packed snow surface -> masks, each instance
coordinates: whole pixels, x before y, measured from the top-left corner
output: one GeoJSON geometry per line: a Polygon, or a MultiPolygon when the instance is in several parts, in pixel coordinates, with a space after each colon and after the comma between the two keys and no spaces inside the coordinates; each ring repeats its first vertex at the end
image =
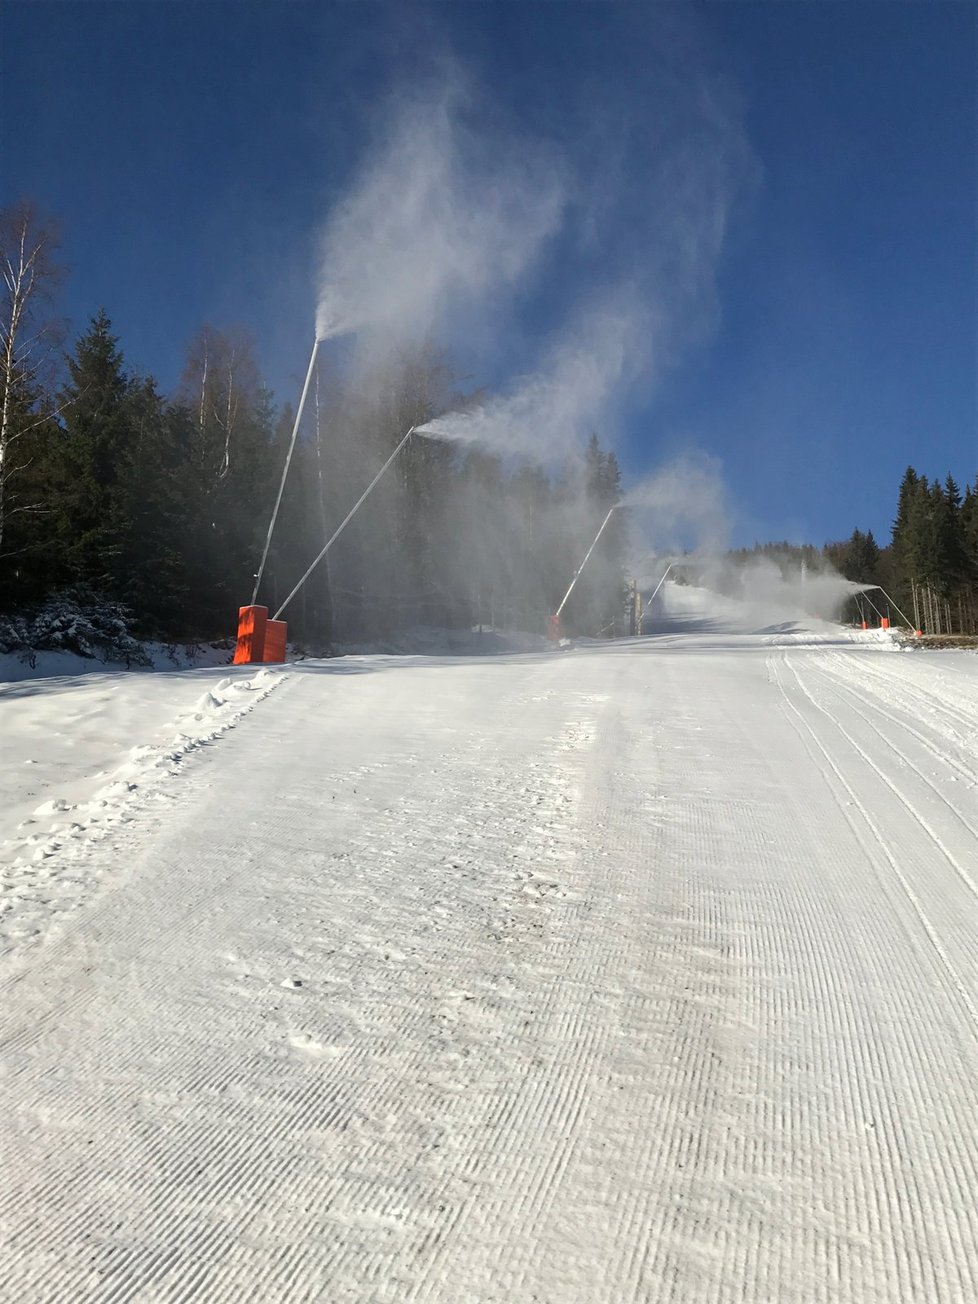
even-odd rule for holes
{"type": "Polygon", "coordinates": [[[6,1301],[443,1301],[449,1304],[839,1304],[975,1304],[978,1289],[978,657],[953,653],[893,655],[890,640],[670,588],[645,638],[506,657],[351,657],[256,674],[101,675],[0,686],[4,842],[0,874],[2,1093],[0,1100],[0,1298],[6,1301]]]}

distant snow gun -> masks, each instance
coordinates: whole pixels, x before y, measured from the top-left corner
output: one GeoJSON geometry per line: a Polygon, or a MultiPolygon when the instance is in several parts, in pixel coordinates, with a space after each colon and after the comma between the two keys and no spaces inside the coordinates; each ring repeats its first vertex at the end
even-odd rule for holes
{"type": "Polygon", "coordinates": [[[408,442],[417,427],[412,426],[402,437],[390,455],[277,610],[273,618],[268,617],[268,608],[257,604],[257,596],[284,490],[320,342],[318,337],[314,344],[286,458],[277,497],[270,521],[260,564],[256,575],[251,604],[239,609],[238,637],[233,664],[253,664],[259,662],[281,662],[286,660],[287,623],[280,619],[286,608],[356,514],[374,488],[408,442]]]}
{"type": "Polygon", "coordinates": [[[860,599],[864,599],[876,614],[880,621],[879,628],[887,631],[891,626],[891,618],[889,614],[889,607],[895,609],[908,628],[918,638],[922,637],[922,630],[915,626],[881,585],[860,585],[856,595],[857,606],[859,610],[861,629],[866,630],[870,627],[866,613],[861,604],[860,599]],[[887,605],[887,615],[883,614],[869,596],[872,591],[881,593],[887,605]]]}
{"type": "Polygon", "coordinates": [[[556,644],[561,640],[561,625],[560,620],[562,612],[590,558],[613,514],[621,504],[614,504],[609,510],[597,532],[580,565],[574,575],[569,587],[554,614],[549,617],[548,624],[548,633],[550,640],[556,644]]]}
{"type": "Polygon", "coordinates": [[[646,611],[650,610],[653,602],[673,568],[679,564],[675,561],[670,561],[647,601],[644,607],[646,611]]]}

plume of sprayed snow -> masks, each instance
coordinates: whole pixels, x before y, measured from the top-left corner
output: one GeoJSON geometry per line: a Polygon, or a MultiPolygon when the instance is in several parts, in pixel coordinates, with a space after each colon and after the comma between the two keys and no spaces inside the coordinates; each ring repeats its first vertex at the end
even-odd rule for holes
{"type": "Polygon", "coordinates": [[[373,149],[369,151],[347,194],[332,211],[324,233],[316,330],[319,339],[354,333],[362,350],[375,355],[445,324],[474,304],[484,308],[525,273],[544,243],[560,227],[565,201],[564,185],[555,162],[529,143],[491,138],[468,129],[465,116],[474,96],[455,65],[445,64],[434,79],[394,99],[373,149]]]}
{"type": "Polygon", "coordinates": [[[512,393],[495,398],[473,410],[458,412],[436,419],[423,428],[424,434],[465,443],[476,443],[502,455],[526,455],[541,465],[558,461],[574,448],[580,448],[593,431],[606,423],[618,387],[633,378],[652,326],[650,312],[629,293],[623,292],[579,312],[575,321],[552,346],[547,362],[535,373],[525,378],[512,393]]]}
{"type": "MultiPolygon", "coordinates": [[[[625,401],[637,392],[649,393],[665,369],[676,364],[693,341],[702,336],[717,320],[715,276],[731,209],[753,165],[735,110],[704,75],[679,76],[674,69],[662,107],[663,121],[650,157],[641,156],[639,176],[630,176],[630,211],[615,214],[614,198],[604,197],[599,209],[608,225],[601,255],[618,267],[613,287],[581,303],[555,335],[535,370],[520,380],[512,391],[476,410],[449,414],[426,427],[426,434],[480,444],[500,453],[524,453],[544,462],[566,457],[596,429],[613,441],[625,401]],[[644,208],[636,214],[634,192],[638,187],[645,196],[644,208]],[[628,250],[627,256],[615,251],[619,243],[628,250]]],[[[587,188],[583,185],[575,196],[580,202],[587,188]]]]}
{"type": "Polygon", "coordinates": [[[691,551],[703,555],[714,555],[726,546],[732,521],[732,511],[720,459],[701,451],[693,450],[678,456],[641,480],[627,492],[624,503],[629,508],[635,542],[646,552],[661,555],[691,551]]]}
{"type": "Polygon", "coordinates": [[[678,456],[630,488],[623,503],[629,508],[634,554],[641,559],[635,565],[637,582],[650,592],[671,564],[673,581],[688,582],[734,600],[759,623],[794,619],[804,614],[827,620],[838,619],[848,599],[860,588],[838,574],[828,562],[817,554],[803,563],[800,551],[733,557],[725,554],[735,516],[719,459],[695,449],[678,456]]]}
{"type": "Polygon", "coordinates": [[[737,565],[727,564],[725,577],[721,570],[718,577],[730,592],[748,604],[781,612],[788,617],[803,613],[827,620],[837,620],[854,590],[852,585],[827,564],[817,569],[801,565],[797,560],[780,564],[767,557],[757,556],[737,565]]]}
{"type": "MultiPolygon", "coordinates": [[[[818,566],[803,565],[798,558],[788,557],[777,560],[761,554],[741,558],[703,553],[665,559],[646,568],[654,583],[671,560],[675,564],[670,578],[675,582],[689,583],[734,602],[743,620],[759,629],[798,620],[805,615],[826,621],[838,621],[846,603],[860,587],[843,578],[828,563],[820,562],[818,566]]],[[[668,605],[668,595],[663,591],[662,603],[668,605]]]]}

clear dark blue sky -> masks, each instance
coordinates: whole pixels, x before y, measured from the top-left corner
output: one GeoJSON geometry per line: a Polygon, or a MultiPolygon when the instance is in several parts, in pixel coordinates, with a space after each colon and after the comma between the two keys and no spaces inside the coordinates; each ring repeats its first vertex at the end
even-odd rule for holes
{"type": "MultiPolygon", "coordinates": [[[[973,3],[805,0],[698,4],[497,2],[424,5],[253,0],[7,0],[1,17],[2,202],[28,195],[62,221],[69,274],[61,304],[77,333],[100,306],[112,319],[129,364],[174,385],[188,339],[203,322],[244,325],[253,333],[266,377],[280,399],[294,399],[311,344],[315,291],[312,273],[316,231],[357,164],[376,103],[437,45],[451,50],[483,87],[483,112],[574,152],[593,150],[592,127],[621,144],[613,171],[621,200],[616,224],[604,234],[609,263],[642,256],[642,236],[627,227],[631,186],[638,211],[644,139],[654,133],[650,48],[675,11],[677,36],[728,87],[754,158],[752,181],[735,208],[717,274],[717,319],[653,393],[629,404],[620,448],[626,471],[634,477],[672,451],[694,444],[721,457],[739,514],[738,541],[785,536],[819,543],[867,526],[887,538],[896,486],[908,462],[925,473],[973,480],[978,467],[978,10],[973,3]]],[[[566,305],[568,276],[601,277],[601,241],[578,269],[554,267],[522,305],[511,338],[527,343],[546,333],[566,305]]],[[[511,349],[464,360],[474,379],[503,380],[502,368],[519,363],[511,349]]]]}

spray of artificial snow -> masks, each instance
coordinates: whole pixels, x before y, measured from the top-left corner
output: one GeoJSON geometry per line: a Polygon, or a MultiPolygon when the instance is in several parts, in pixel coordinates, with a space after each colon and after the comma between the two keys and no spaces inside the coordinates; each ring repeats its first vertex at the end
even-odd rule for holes
{"type": "Polygon", "coordinates": [[[320,339],[355,333],[359,348],[374,358],[407,342],[489,310],[527,271],[547,239],[558,229],[566,201],[561,170],[547,150],[533,142],[473,131],[468,122],[476,96],[457,63],[444,63],[437,77],[391,97],[373,148],[368,151],[343,198],[335,206],[324,229],[316,330],[320,339]]]}
{"type": "Polygon", "coordinates": [[[730,498],[719,459],[699,450],[692,450],[678,456],[643,478],[629,489],[625,501],[628,508],[636,543],[645,553],[658,556],[692,551],[701,554],[715,555],[727,546],[733,517],[730,498]]]}
{"type": "MultiPolygon", "coordinates": [[[[642,479],[628,491],[624,504],[629,510],[634,572],[640,589],[650,595],[667,572],[672,583],[691,583],[736,601],[763,620],[790,619],[806,614],[829,620],[837,618],[857,587],[842,577],[818,553],[803,562],[799,551],[786,550],[783,555],[749,554],[738,557],[727,552],[736,517],[720,460],[702,451],[696,449],[682,454],[642,479]]],[[[659,588],[659,607],[670,590],[659,588]]]]}
{"type": "Polygon", "coordinates": [[[522,454],[543,465],[556,462],[580,447],[592,431],[607,428],[609,414],[620,386],[630,380],[643,359],[649,325],[643,305],[623,292],[583,311],[553,344],[545,364],[535,373],[523,379],[508,395],[500,396],[473,410],[452,413],[425,425],[423,434],[480,446],[502,455],[522,454]]]}
{"type": "Polygon", "coordinates": [[[585,161],[576,165],[557,146],[473,126],[489,118],[468,76],[456,61],[443,58],[436,73],[391,97],[370,150],[328,219],[323,238],[317,336],[355,336],[354,354],[370,368],[420,339],[450,340],[493,363],[501,310],[514,294],[533,294],[535,273],[559,234],[562,258],[578,257],[564,269],[581,288],[577,296],[560,287],[560,315],[537,353],[488,404],[444,415],[423,427],[424,433],[550,464],[567,457],[595,430],[606,444],[615,440],[624,410],[635,398],[647,398],[665,369],[675,364],[716,320],[715,276],[730,209],[752,167],[737,111],[703,68],[689,66],[688,44],[665,36],[656,47],[656,131],[637,133],[619,122],[613,140],[635,154],[629,172],[613,176],[585,161]]]}
{"type": "MultiPolygon", "coordinates": [[[[454,61],[443,60],[437,75],[416,77],[387,103],[371,145],[327,221],[323,236],[316,330],[318,340],[350,337],[339,356],[350,367],[341,418],[331,423],[337,461],[357,487],[370,477],[393,437],[415,422],[421,434],[560,471],[560,536],[573,554],[593,536],[601,510],[577,454],[593,433],[607,450],[634,411],[650,399],[659,380],[716,321],[715,277],[731,205],[741,189],[748,155],[735,106],[722,99],[705,68],[688,67],[688,48],[681,42],[657,64],[655,130],[638,132],[626,123],[613,128],[630,168],[615,178],[582,162],[577,144],[572,150],[484,128],[499,115],[485,113],[470,80],[454,61]],[[453,389],[437,380],[439,346],[445,343],[486,374],[499,364],[508,309],[544,290],[543,310],[552,325],[508,382],[481,407],[447,398],[453,389]],[[553,272],[558,248],[562,283],[537,278],[553,272]]],[[[676,492],[648,490],[648,516],[659,510],[658,537],[681,540],[693,530],[719,546],[720,529],[705,492],[688,511],[702,513],[701,528],[679,519],[676,492]]],[[[531,493],[512,506],[528,515],[515,532],[538,537],[541,522],[531,493]]],[[[471,493],[497,497],[489,474],[471,476],[471,493]]],[[[475,516],[499,529],[499,511],[475,516]]],[[[384,512],[392,490],[376,498],[375,512],[384,512]]]]}
{"type": "Polygon", "coordinates": [[[553,331],[532,368],[515,379],[504,393],[477,409],[450,413],[426,426],[426,433],[482,446],[503,453],[522,453],[546,464],[568,456],[596,430],[605,441],[615,441],[625,408],[650,398],[658,382],[717,321],[715,278],[731,207],[751,173],[752,164],[734,106],[725,104],[705,75],[673,67],[663,96],[661,130],[640,156],[625,185],[603,185],[600,197],[592,194],[598,182],[579,177],[564,218],[589,226],[587,240],[601,251],[604,284],[582,274],[582,292],[553,331]]]}

